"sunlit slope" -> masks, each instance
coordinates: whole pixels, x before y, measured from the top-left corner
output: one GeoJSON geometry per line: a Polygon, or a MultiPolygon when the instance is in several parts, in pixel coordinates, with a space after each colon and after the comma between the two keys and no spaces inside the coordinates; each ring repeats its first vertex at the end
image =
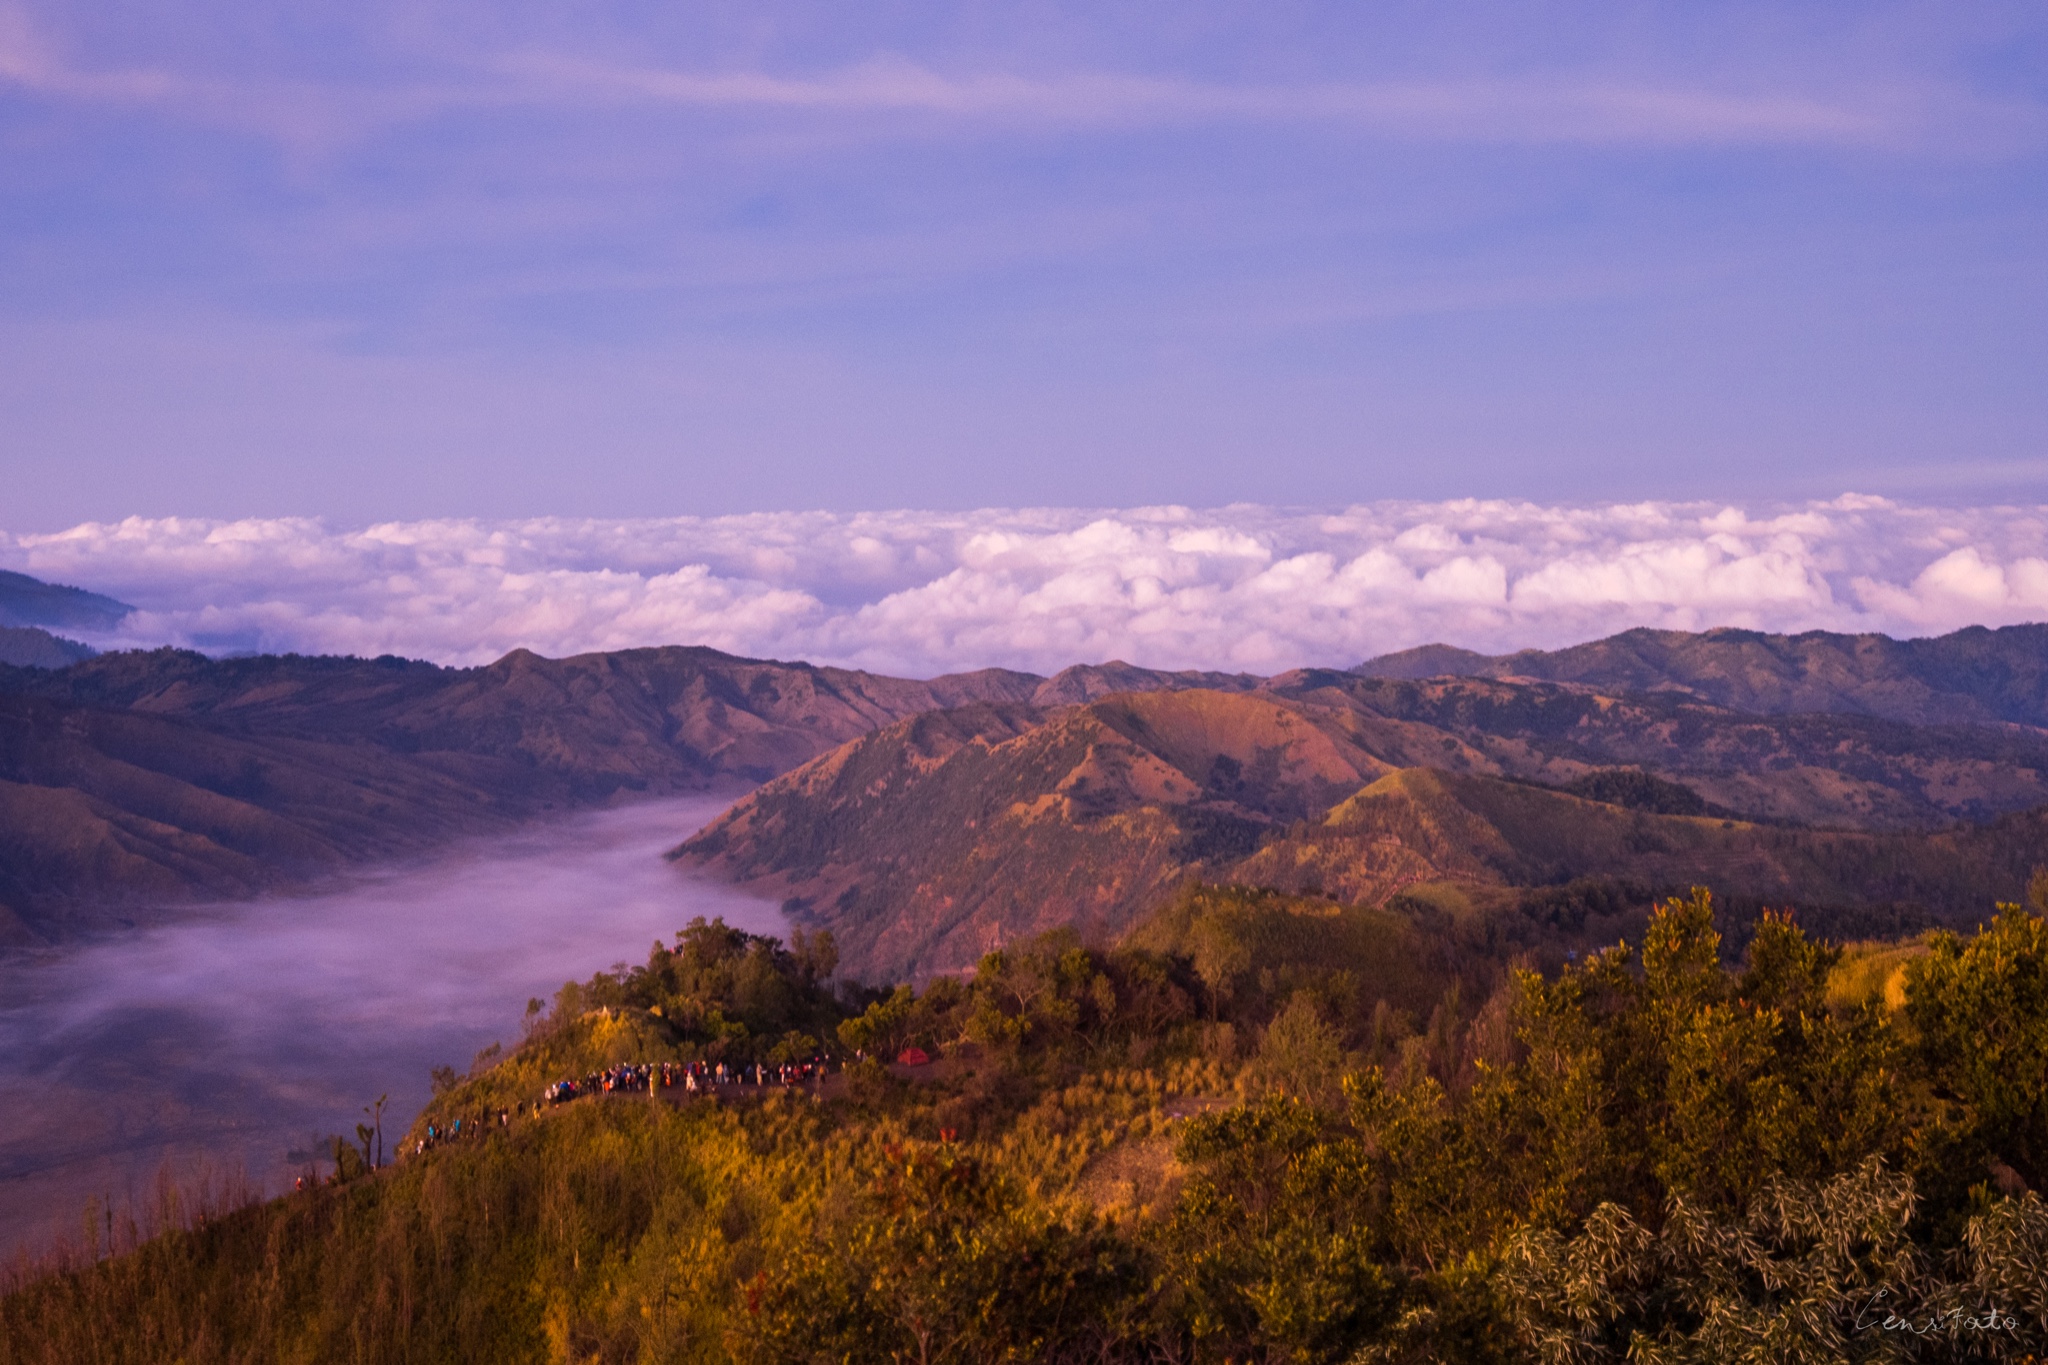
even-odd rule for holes
{"type": "Polygon", "coordinates": [[[1708,817],[1650,813],[1500,779],[1430,770],[1404,770],[1379,780],[1337,806],[1320,822],[1291,828],[1230,870],[1236,879],[1289,891],[1311,891],[1343,901],[1381,903],[1410,886],[1435,881],[1506,887],[1539,887],[1592,877],[1620,878],[1651,887],[1715,886],[1734,896],[1829,907],[1916,906],[1935,918],[1953,918],[2019,895],[2033,866],[2048,859],[2048,809],[2019,813],[1986,825],[1907,833],[1813,830],[1708,817]]]}
{"type": "Polygon", "coordinates": [[[1679,779],[1709,801],[1752,818],[1878,829],[1910,829],[1958,819],[1981,820],[2048,802],[2048,730],[2007,723],[1923,725],[1843,713],[1755,714],[1712,704],[1678,691],[1615,692],[1577,684],[1448,677],[1414,680],[1372,678],[1326,670],[1304,670],[1270,679],[1267,690],[1294,702],[1431,726],[1469,751],[1420,761],[1454,770],[1489,772],[1561,785],[1596,768],[1637,765],[1679,779]]]}
{"type": "MultiPolygon", "coordinates": [[[[836,927],[848,947],[847,967],[875,979],[956,969],[1006,940],[1064,923],[1117,930],[1191,869],[1227,867],[1288,821],[1308,818],[1390,768],[1352,715],[1318,713],[1260,694],[1195,690],[1117,697],[1075,708],[980,707],[916,718],[871,735],[765,786],[679,850],[681,858],[790,900],[797,915],[836,927]]],[[[1383,725],[1386,747],[1435,746],[1441,739],[1383,725]]]]}
{"type": "MultiPolygon", "coordinates": [[[[1705,814],[1669,814],[1670,801],[1595,800],[1499,775],[1509,759],[1558,777],[1592,772],[1584,763],[1467,740],[1459,733],[1372,713],[1341,693],[1309,688],[1290,695],[1188,691],[1111,698],[1079,708],[977,707],[919,717],[865,737],[764,787],[678,851],[679,857],[785,901],[800,922],[834,929],[852,972],[876,980],[957,970],[1000,943],[1062,924],[1114,936],[1192,877],[1378,906],[1416,887],[1452,885],[1504,893],[1594,878],[1664,889],[1711,883],[1733,895],[1840,910],[1890,908],[1940,920],[2016,895],[2033,863],[2048,860],[2048,814],[2020,812],[1980,826],[1928,831],[1822,830],[1705,814]]],[[[1615,790],[1692,795],[1685,788],[1635,773],[1615,790]]],[[[1561,694],[1532,704],[1628,710],[1613,699],[1561,694]]]]}

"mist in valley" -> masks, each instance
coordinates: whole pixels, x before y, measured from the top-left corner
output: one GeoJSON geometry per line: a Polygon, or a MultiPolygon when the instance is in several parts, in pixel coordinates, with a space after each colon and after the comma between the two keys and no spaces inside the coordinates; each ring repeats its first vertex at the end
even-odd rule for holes
{"type": "Polygon", "coordinates": [[[518,1041],[525,1002],[623,959],[639,960],[654,937],[668,937],[695,915],[716,916],[755,932],[783,933],[780,907],[677,871],[660,854],[720,812],[728,798],[703,796],[651,802],[563,819],[507,838],[463,845],[427,862],[373,872],[323,894],[219,906],[115,938],[0,962],[0,1203],[0,1253],[78,1239],[88,1199],[146,1209],[161,1173],[180,1183],[240,1174],[270,1192],[287,1187],[326,1134],[350,1132],[379,1095],[390,1095],[383,1120],[387,1154],[430,1094],[429,1071],[439,1064],[464,1069],[478,1049],[518,1041]]]}

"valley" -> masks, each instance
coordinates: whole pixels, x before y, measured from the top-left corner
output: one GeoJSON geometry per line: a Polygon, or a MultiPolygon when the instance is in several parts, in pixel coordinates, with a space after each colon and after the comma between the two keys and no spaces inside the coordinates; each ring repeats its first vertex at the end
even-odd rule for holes
{"type": "Polygon", "coordinates": [[[407,660],[263,656],[221,660],[170,650],[108,654],[61,669],[0,668],[0,945],[54,941],[133,920],[179,903],[308,887],[351,867],[421,853],[463,836],[503,832],[545,815],[677,794],[737,789],[766,779],[898,718],[981,700],[1079,700],[1120,688],[1178,686],[1197,679],[1121,667],[1072,669],[1052,679],[993,670],[920,682],[673,647],[550,660],[520,650],[483,669],[449,669],[407,660]]]}
{"type": "Polygon", "coordinates": [[[2027,627],[1912,643],[1713,632],[1490,660],[1443,650],[1265,678],[1097,665],[1046,677],[994,670],[916,681],[675,648],[449,669],[405,661],[132,653],[0,673],[0,871],[16,948],[0,965],[0,1103],[17,1116],[0,1142],[0,1224],[48,1259],[17,1259],[0,1306],[0,1363],[150,1359],[153,1341],[232,1342],[204,1358],[757,1360],[906,1358],[933,1344],[961,1359],[1529,1360],[1582,1337],[1622,1345],[1651,1330],[1724,1359],[1739,1329],[1836,1342],[1879,1289],[1926,1314],[1997,1309],[1996,1360],[2048,1336],[2042,1063],[2048,1056],[2048,734],[2030,690],[2041,639],[2027,627]],[[560,1079],[788,1064],[823,1067],[831,1081],[722,1096],[561,1093],[560,1079]],[[1838,1268],[1821,1253],[1849,1236],[1894,1256],[1838,1268]],[[382,1094],[394,1163],[382,1166],[364,1108],[382,1094]]]}
{"type": "Polygon", "coordinates": [[[481,1047],[519,1042],[521,1005],[702,914],[762,932],[783,931],[776,907],[670,870],[658,850],[721,809],[721,798],[683,796],[558,818],[509,835],[461,840],[429,857],[356,875],[320,894],[194,906],[175,923],[0,961],[0,1201],[0,1256],[78,1236],[82,1208],[148,1208],[162,1174],[175,1186],[238,1179],[276,1193],[324,1153],[325,1135],[349,1131],[381,1093],[391,1098],[382,1118],[393,1145],[428,1099],[431,1068],[463,1068],[481,1047]]]}

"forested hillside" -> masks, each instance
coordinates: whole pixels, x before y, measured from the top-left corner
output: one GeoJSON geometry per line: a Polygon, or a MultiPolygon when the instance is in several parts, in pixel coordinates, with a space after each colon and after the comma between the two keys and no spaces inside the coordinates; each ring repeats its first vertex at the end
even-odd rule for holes
{"type": "Polygon", "coordinates": [[[1413,919],[1263,892],[1193,887],[1111,950],[1055,933],[983,958],[972,977],[855,996],[829,988],[830,941],[780,945],[698,921],[637,966],[566,987],[515,1051],[450,1081],[383,1171],[368,1126],[299,1192],[255,1206],[162,1203],[163,1234],[90,1210],[87,1245],[62,1267],[22,1267],[0,1307],[0,1362],[1079,1361],[1088,1362],[2027,1361],[2048,1347],[2048,988],[2048,921],[2015,905],[1966,934],[1830,947],[1780,916],[1755,919],[1732,957],[1705,892],[1660,905],[1630,941],[1538,974],[1413,919]],[[543,1085],[622,1064],[776,1062],[823,1052],[836,1058],[823,1081],[617,1091],[537,1105],[543,1085]]]}

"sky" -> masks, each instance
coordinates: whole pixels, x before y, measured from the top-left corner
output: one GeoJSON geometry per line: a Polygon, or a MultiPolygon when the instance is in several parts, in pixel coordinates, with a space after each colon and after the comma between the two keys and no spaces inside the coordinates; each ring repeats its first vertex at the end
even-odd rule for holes
{"type": "MultiPolygon", "coordinates": [[[[321,546],[385,525],[484,524],[928,511],[927,538],[975,509],[1265,508],[1243,534],[1290,516],[1470,500],[1551,508],[1736,506],[1758,521],[1855,493],[1925,508],[2039,507],[2048,477],[2048,12],[2031,3],[1345,4],[687,4],[618,0],[0,1],[0,529],[19,539],[138,519],[219,525],[318,522],[321,546]]],[[[1906,591],[1937,553],[1885,580],[1906,591]]]]}

